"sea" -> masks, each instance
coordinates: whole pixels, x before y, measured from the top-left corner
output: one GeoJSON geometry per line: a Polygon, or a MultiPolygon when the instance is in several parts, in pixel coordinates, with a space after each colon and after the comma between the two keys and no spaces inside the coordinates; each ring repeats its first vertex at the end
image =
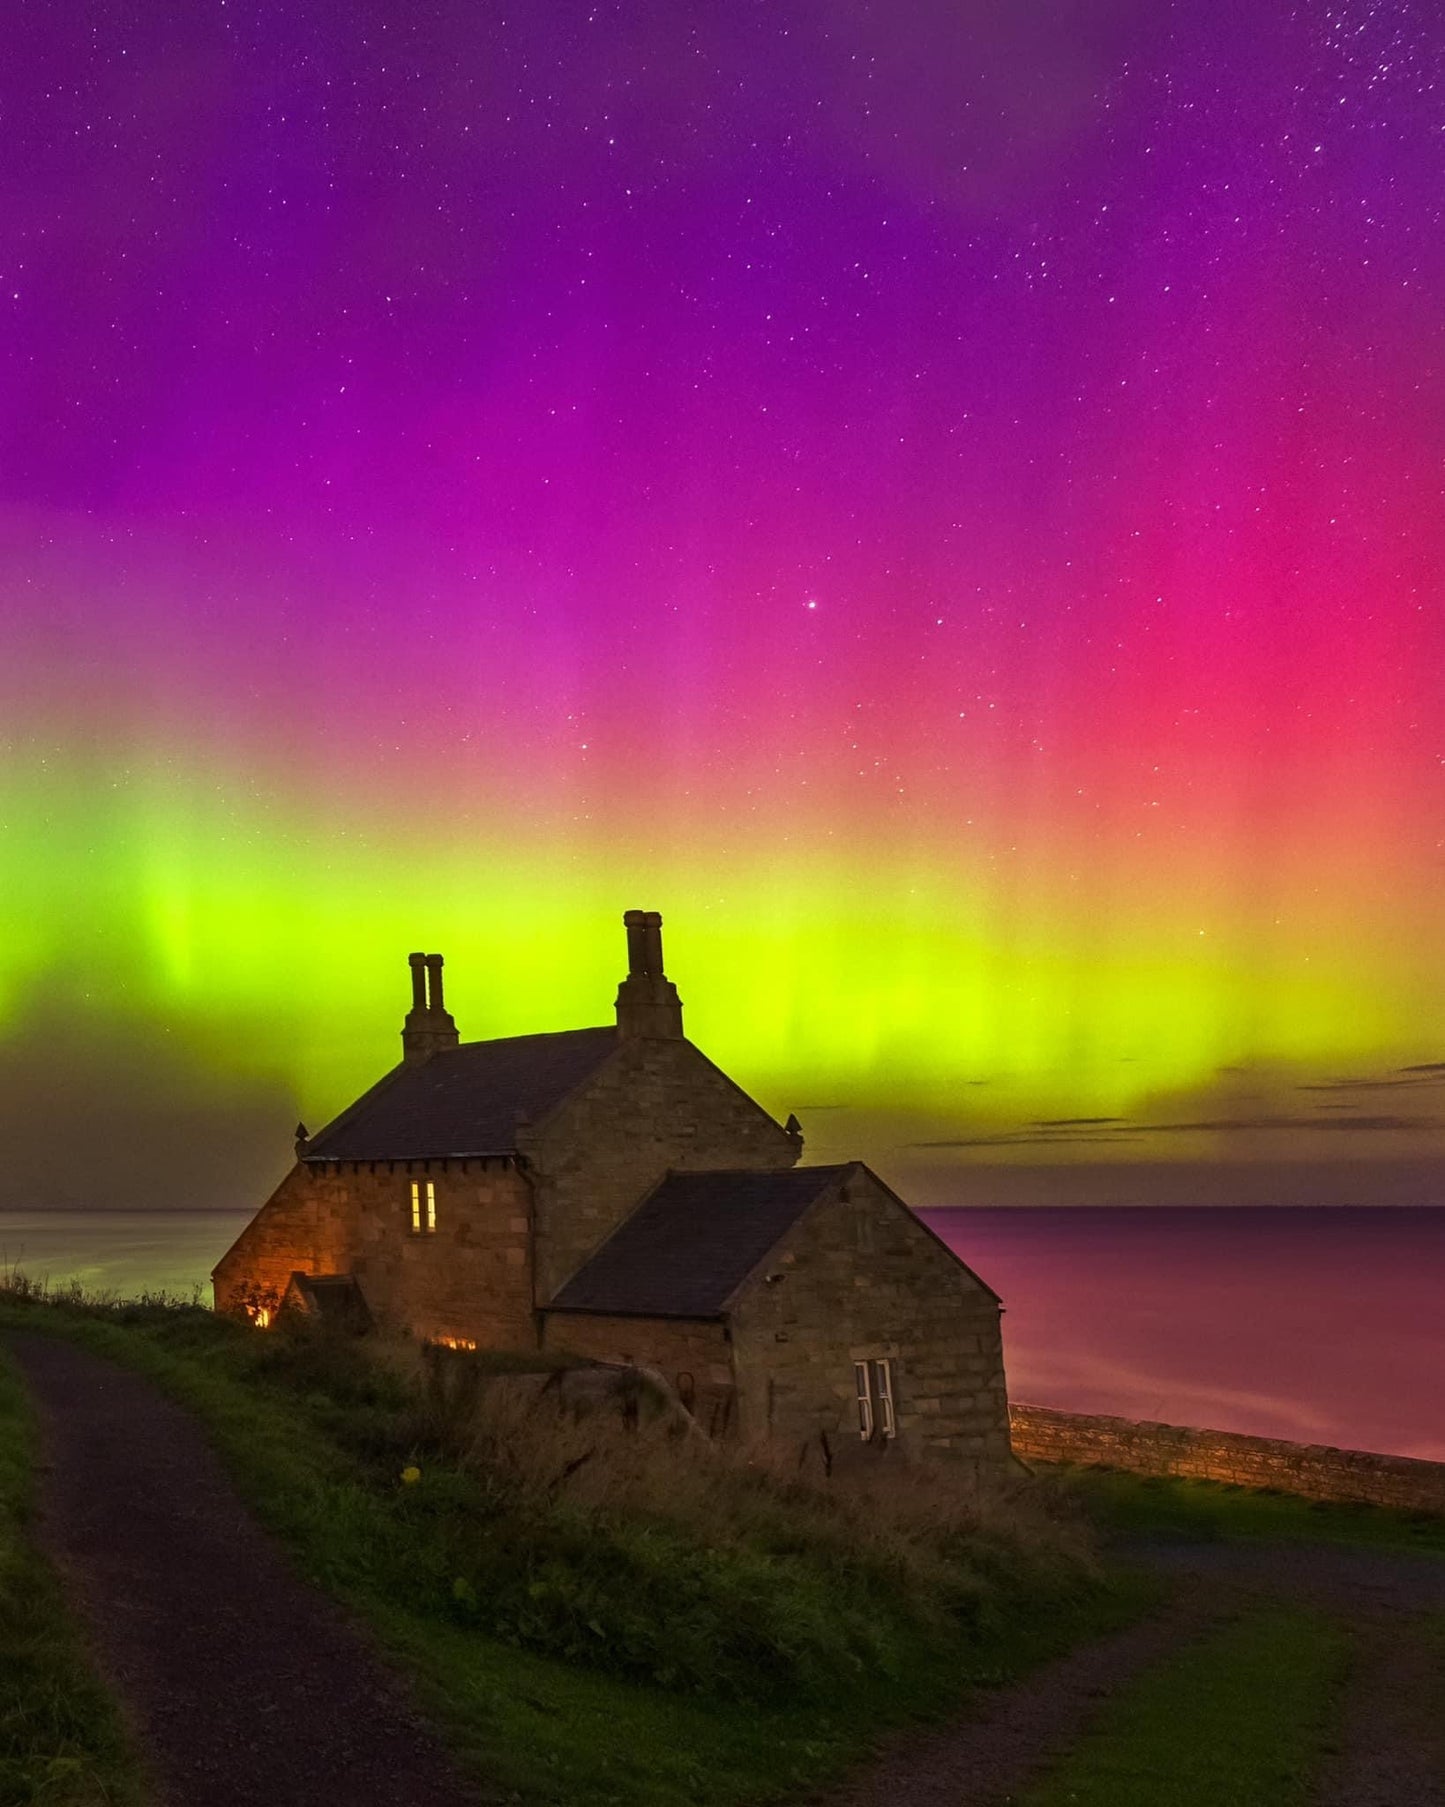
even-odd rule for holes
{"type": "MultiPolygon", "coordinates": [[[[1006,1373],[1013,1400],[1069,1410],[1106,1413],[1445,1461],[1445,1207],[937,1208],[919,1214],[1003,1299],[1006,1373]]],[[[124,1295],[154,1290],[209,1299],[208,1272],[246,1223],[250,1212],[49,1212],[0,1212],[0,1268],[124,1295]]]]}

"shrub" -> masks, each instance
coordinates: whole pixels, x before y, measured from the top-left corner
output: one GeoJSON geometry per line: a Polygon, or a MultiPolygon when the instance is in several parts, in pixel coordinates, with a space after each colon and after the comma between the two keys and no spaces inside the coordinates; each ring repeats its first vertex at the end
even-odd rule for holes
{"type": "MultiPolygon", "coordinates": [[[[1083,1519],[1037,1483],[887,1455],[821,1476],[775,1448],[710,1441],[695,1429],[680,1435],[675,1411],[638,1409],[631,1429],[615,1410],[561,1411],[548,1355],[424,1350],[408,1339],[346,1336],[305,1320],[258,1330],[182,1301],[120,1301],[64,1292],[62,1307],[141,1337],[214,1387],[246,1388],[279,1406],[308,1440],[317,1508],[326,1501],[326,1577],[343,1586],[351,1578],[432,1619],[476,1628],[526,1649],[665,1687],[778,1705],[855,1689],[862,1677],[915,1674],[921,1651],[956,1651],[1019,1603],[1050,1601],[1090,1581],[1093,1558],[1083,1519]]],[[[3,1296],[42,1310],[45,1290],[20,1286],[3,1296]]],[[[299,1473],[287,1485],[298,1500],[304,1490],[299,1473]]]]}
{"type": "MultiPolygon", "coordinates": [[[[558,1409],[541,1376],[488,1378],[475,1373],[450,1397],[447,1452],[476,1487],[477,1511],[449,1528],[455,1566],[454,1611],[517,1643],[671,1685],[757,1699],[811,1694],[868,1670],[894,1672],[906,1643],[957,1636],[1014,1594],[1086,1578],[1093,1558],[1083,1521],[1029,1482],[980,1478],[960,1468],[882,1460],[825,1479],[802,1475],[776,1451],[671,1435],[666,1417],[630,1430],[617,1414],[598,1411],[580,1418],[558,1409]]],[[[437,1509],[436,1495],[424,1484],[408,1504],[419,1514],[437,1509]]]]}

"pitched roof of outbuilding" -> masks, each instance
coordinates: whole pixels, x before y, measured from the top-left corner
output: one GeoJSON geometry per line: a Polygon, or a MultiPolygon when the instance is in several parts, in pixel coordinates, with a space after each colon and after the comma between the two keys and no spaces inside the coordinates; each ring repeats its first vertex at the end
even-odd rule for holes
{"type": "Polygon", "coordinates": [[[548,1309],[662,1317],[709,1317],[718,1315],[739,1286],[807,1209],[859,1165],[849,1164],[784,1169],[670,1173],[554,1297],[548,1309]]]}
{"type": "Polygon", "coordinates": [[[519,1124],[543,1118],[613,1053],[619,1035],[615,1027],[600,1027],[461,1044],[422,1061],[403,1061],[308,1142],[306,1161],[436,1158],[510,1153],[515,1149],[519,1124]]]}

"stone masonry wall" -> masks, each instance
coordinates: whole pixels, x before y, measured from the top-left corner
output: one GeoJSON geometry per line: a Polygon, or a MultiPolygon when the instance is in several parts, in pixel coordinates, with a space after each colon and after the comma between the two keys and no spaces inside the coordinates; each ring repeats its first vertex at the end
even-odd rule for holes
{"type": "Polygon", "coordinates": [[[540,1130],[519,1140],[531,1163],[536,1194],[538,1301],[545,1303],[669,1169],[782,1168],[794,1165],[800,1145],[685,1039],[623,1039],[615,1056],[540,1130]]]}
{"type": "Polygon", "coordinates": [[[731,1319],[742,1434],[806,1439],[821,1430],[843,1441],[858,1436],[854,1361],[882,1357],[892,1361],[899,1447],[949,1451],[990,1462],[1008,1460],[1009,1440],[998,1303],[919,1222],[861,1170],[833,1197],[824,1199],[783,1239],[773,1258],[736,1304],[731,1319]]]}
{"type": "Polygon", "coordinates": [[[255,1302],[278,1304],[292,1272],[331,1273],[349,1270],[349,1237],[347,1227],[331,1212],[325,1211],[310,1185],[306,1168],[297,1162],[213,1270],[214,1307],[223,1313],[241,1310],[243,1293],[255,1302]]]}
{"type": "Polygon", "coordinates": [[[1445,1464],[1163,1424],[1067,1413],[1020,1403],[1010,1408],[1014,1451],[1026,1461],[1101,1466],[1152,1475],[1179,1475],[1274,1489],[1323,1501],[1372,1504],[1414,1511],[1445,1513],[1445,1464]]]}
{"type": "Polygon", "coordinates": [[[297,1164],[218,1266],[214,1279],[217,1310],[235,1310],[242,1290],[249,1286],[283,1292],[291,1273],[353,1273],[372,1312],[380,1321],[404,1324],[423,1337],[455,1336],[493,1347],[531,1348],[536,1342],[528,1245],[531,1188],[512,1165],[496,1160],[297,1164]],[[436,1230],[413,1235],[410,1225],[410,1183],[429,1179],[436,1188],[436,1230]]]}
{"type": "Polygon", "coordinates": [[[545,1314],[543,1347],[597,1360],[644,1365],[660,1369],[691,1407],[700,1427],[716,1435],[732,1429],[735,1410],[732,1354],[724,1325],[719,1321],[642,1318],[571,1312],[550,1312],[545,1314]]]}

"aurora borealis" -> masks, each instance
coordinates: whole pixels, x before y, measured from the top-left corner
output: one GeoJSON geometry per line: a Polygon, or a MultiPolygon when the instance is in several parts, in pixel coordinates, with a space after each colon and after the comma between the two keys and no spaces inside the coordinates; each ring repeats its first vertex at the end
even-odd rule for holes
{"type": "Polygon", "coordinates": [[[789,0],[763,5],[80,3],[20,9],[0,83],[7,127],[0,228],[1,1069],[13,1088],[8,1130],[94,1141],[130,1122],[224,1197],[220,1154],[322,1119],[395,1057],[410,948],[446,952],[449,1000],[468,1038],[605,1020],[622,966],[622,908],[659,907],[691,1035],[772,1108],[801,1114],[815,1154],[842,1143],[883,1166],[1034,1152],[1431,1160],[1445,1150],[1445,523],[1441,494],[1445,156],[1439,19],[1427,5],[959,4],[789,0]]]}

